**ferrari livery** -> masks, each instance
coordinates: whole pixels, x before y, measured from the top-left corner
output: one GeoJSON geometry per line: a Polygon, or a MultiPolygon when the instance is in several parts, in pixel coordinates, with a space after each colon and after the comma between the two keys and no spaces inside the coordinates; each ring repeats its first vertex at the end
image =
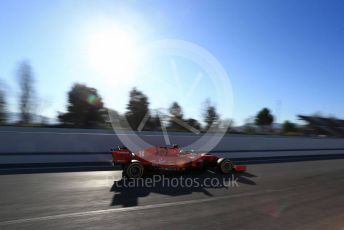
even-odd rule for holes
{"type": "Polygon", "coordinates": [[[207,153],[196,153],[193,151],[186,151],[182,149],[177,144],[169,147],[161,147],[157,146],[149,147],[135,153],[131,152],[127,147],[120,147],[111,150],[114,165],[122,165],[123,169],[123,175],[130,178],[139,178],[143,176],[146,170],[180,171],[214,168],[218,168],[219,171],[224,174],[228,174],[234,171],[237,172],[246,171],[246,166],[242,165],[235,165],[229,158],[220,158],[214,155],[207,153]]]}

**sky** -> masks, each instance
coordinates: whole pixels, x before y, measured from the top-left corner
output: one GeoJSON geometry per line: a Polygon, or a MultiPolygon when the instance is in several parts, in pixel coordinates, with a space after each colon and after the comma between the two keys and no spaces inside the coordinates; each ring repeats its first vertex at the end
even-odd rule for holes
{"type": "MultiPolygon", "coordinates": [[[[134,86],[141,90],[149,97],[151,109],[168,108],[173,101],[178,101],[182,105],[185,116],[201,119],[202,104],[208,98],[216,105],[222,118],[232,118],[238,126],[242,124],[264,107],[270,108],[278,123],[287,120],[298,122],[297,114],[319,114],[344,118],[343,104],[344,68],[344,2],[332,0],[287,0],[271,0],[177,1],[154,1],[150,0],[106,1],[69,0],[61,1],[41,1],[1,0],[0,8],[0,81],[9,102],[10,111],[17,111],[17,100],[19,93],[16,74],[18,65],[22,60],[28,60],[33,68],[37,98],[37,113],[50,117],[56,117],[57,113],[66,111],[67,94],[74,83],[78,82],[96,88],[107,106],[121,112],[125,112],[129,91],[134,86]],[[152,49],[160,41],[172,41],[186,43],[203,51],[225,70],[226,84],[222,84],[217,75],[206,70],[215,67],[211,63],[200,66],[189,54],[185,57],[171,55],[160,49],[156,56],[152,49]],[[216,84],[222,86],[220,94],[216,84]]],[[[208,61],[202,57],[195,57],[208,61]]]]}

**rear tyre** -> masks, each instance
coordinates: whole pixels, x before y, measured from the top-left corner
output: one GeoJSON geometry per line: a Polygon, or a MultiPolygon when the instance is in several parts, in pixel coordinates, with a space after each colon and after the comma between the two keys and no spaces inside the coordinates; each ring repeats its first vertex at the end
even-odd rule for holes
{"type": "Polygon", "coordinates": [[[226,174],[228,174],[232,172],[234,167],[234,166],[233,162],[226,158],[220,158],[217,163],[218,166],[218,170],[219,169],[221,173],[226,174]]]}
{"type": "Polygon", "coordinates": [[[123,171],[124,175],[125,176],[129,178],[141,178],[143,176],[144,172],[144,168],[142,164],[138,162],[133,162],[125,166],[123,171]]]}

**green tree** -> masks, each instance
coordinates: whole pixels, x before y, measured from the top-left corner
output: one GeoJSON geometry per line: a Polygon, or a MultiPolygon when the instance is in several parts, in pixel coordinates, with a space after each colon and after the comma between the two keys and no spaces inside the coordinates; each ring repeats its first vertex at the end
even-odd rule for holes
{"type": "Polygon", "coordinates": [[[1,89],[0,91],[0,125],[2,125],[6,123],[7,119],[7,108],[5,99],[5,95],[3,91],[1,89]]]}
{"type": "Polygon", "coordinates": [[[173,102],[169,109],[169,110],[171,117],[169,121],[168,129],[174,131],[187,131],[185,124],[186,124],[183,118],[183,112],[181,107],[177,102],[173,102]]]}
{"type": "Polygon", "coordinates": [[[150,130],[154,130],[156,131],[161,130],[161,123],[160,118],[156,113],[156,115],[150,118],[149,123],[149,128],[150,130]]]}
{"type": "Polygon", "coordinates": [[[274,120],[273,116],[268,108],[264,108],[260,111],[259,111],[255,119],[255,124],[259,126],[265,130],[266,127],[270,127],[274,120]]]}
{"type": "Polygon", "coordinates": [[[129,102],[127,106],[127,108],[126,117],[129,124],[133,130],[143,129],[144,127],[142,126],[148,127],[149,125],[149,117],[150,119],[149,104],[148,97],[140,91],[135,88],[133,88],[130,92],[129,98],[129,102]]]}
{"type": "Polygon", "coordinates": [[[201,125],[196,119],[190,118],[186,120],[186,123],[192,127],[198,130],[201,130],[201,125]]]}
{"type": "Polygon", "coordinates": [[[74,84],[72,88],[68,94],[68,103],[67,112],[58,116],[58,118],[63,124],[75,127],[84,128],[92,128],[101,126],[105,124],[106,110],[103,104],[102,99],[99,95],[96,89],[88,87],[83,84],[74,84]]]}
{"type": "Polygon", "coordinates": [[[293,133],[298,131],[298,130],[295,124],[291,122],[287,121],[286,120],[283,124],[283,133],[293,133]]]}
{"type": "Polygon", "coordinates": [[[204,115],[204,121],[206,125],[205,130],[209,130],[211,127],[215,127],[217,124],[219,120],[219,115],[216,110],[216,108],[215,106],[211,104],[210,100],[206,100],[205,105],[205,111],[203,117],[204,115]]]}
{"type": "Polygon", "coordinates": [[[33,88],[34,79],[31,66],[30,65],[27,61],[24,61],[19,64],[18,71],[18,78],[20,89],[19,107],[20,113],[20,121],[18,121],[22,124],[28,124],[32,122],[32,115],[34,112],[34,86],[33,88]]]}

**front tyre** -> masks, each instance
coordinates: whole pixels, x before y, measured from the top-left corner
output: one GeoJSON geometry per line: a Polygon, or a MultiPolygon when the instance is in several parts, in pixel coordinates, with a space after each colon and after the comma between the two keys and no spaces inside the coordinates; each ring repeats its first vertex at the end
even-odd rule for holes
{"type": "Polygon", "coordinates": [[[217,163],[218,166],[218,170],[219,169],[221,173],[226,174],[228,174],[232,172],[234,167],[234,166],[233,162],[226,158],[220,158],[217,163]]]}
{"type": "Polygon", "coordinates": [[[143,165],[139,162],[131,162],[131,163],[125,166],[123,171],[125,176],[129,178],[140,178],[142,177],[144,173],[144,169],[143,165]]]}

